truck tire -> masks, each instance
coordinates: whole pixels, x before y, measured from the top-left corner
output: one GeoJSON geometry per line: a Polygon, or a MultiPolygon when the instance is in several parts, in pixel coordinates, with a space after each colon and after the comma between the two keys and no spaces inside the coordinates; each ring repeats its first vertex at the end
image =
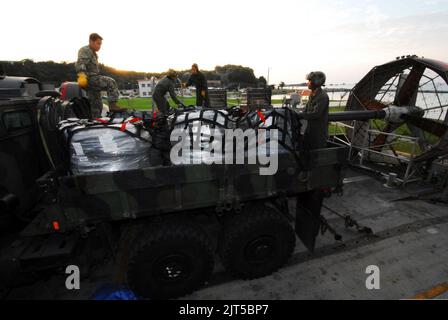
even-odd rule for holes
{"type": "Polygon", "coordinates": [[[162,299],[175,298],[188,294],[201,287],[208,281],[213,270],[214,263],[213,258],[213,247],[207,234],[198,226],[187,223],[183,224],[178,223],[173,225],[165,225],[146,231],[147,235],[137,240],[137,244],[130,257],[127,275],[127,281],[130,288],[138,297],[154,299],[162,299]]]}
{"type": "Polygon", "coordinates": [[[265,276],[274,272],[284,265],[291,255],[295,246],[295,234],[293,229],[286,217],[275,209],[262,205],[252,205],[244,209],[244,212],[233,217],[225,223],[220,241],[219,251],[222,262],[226,269],[228,271],[235,276],[244,279],[252,279],[265,276]]]}

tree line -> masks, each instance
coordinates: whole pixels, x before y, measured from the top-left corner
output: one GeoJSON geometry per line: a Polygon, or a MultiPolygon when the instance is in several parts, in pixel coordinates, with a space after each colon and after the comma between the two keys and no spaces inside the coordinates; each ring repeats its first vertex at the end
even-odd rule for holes
{"type": "MultiPolygon", "coordinates": [[[[6,75],[13,76],[23,76],[36,78],[43,83],[59,86],[63,81],[76,81],[76,75],[74,63],[69,63],[65,62],[59,63],[51,61],[39,62],[35,62],[29,59],[18,61],[0,61],[0,67],[6,75]]],[[[225,65],[223,66],[216,66],[214,70],[202,70],[207,80],[217,80],[221,81],[222,86],[228,89],[235,89],[251,87],[264,87],[267,83],[264,77],[257,78],[251,68],[238,65],[225,65]]],[[[115,79],[120,89],[137,89],[137,80],[154,77],[159,78],[165,75],[164,73],[125,71],[116,69],[102,64],[100,64],[100,73],[115,79]]],[[[190,74],[190,70],[179,70],[179,77],[181,81],[186,81],[190,74]]]]}

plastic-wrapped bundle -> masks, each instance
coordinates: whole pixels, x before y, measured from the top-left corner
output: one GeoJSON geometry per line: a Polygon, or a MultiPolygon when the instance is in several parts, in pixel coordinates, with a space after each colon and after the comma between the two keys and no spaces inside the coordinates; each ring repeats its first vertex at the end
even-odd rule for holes
{"type": "MultiPolygon", "coordinates": [[[[259,154],[265,156],[269,156],[276,153],[290,152],[294,147],[292,141],[293,127],[291,116],[286,109],[272,109],[265,111],[260,115],[260,111],[252,111],[242,117],[238,118],[233,117],[225,110],[198,110],[176,114],[171,116],[169,121],[173,129],[184,129],[188,132],[187,141],[187,146],[192,146],[191,139],[197,146],[178,154],[182,159],[182,163],[193,163],[210,162],[215,157],[208,152],[213,144],[213,149],[216,150],[216,144],[221,143],[221,151],[223,155],[227,152],[224,138],[225,136],[225,129],[240,129],[244,131],[248,129],[253,129],[256,135],[255,139],[249,139],[244,146],[244,153],[246,157],[254,158],[259,154]],[[218,130],[222,138],[222,142],[211,139],[213,129],[218,130]],[[271,129],[277,129],[277,135],[273,137],[271,129]],[[273,144],[270,143],[271,139],[275,139],[279,143],[273,144]],[[270,148],[276,146],[275,149],[270,148]]],[[[239,148],[236,146],[232,145],[233,150],[239,148]]]]}
{"type": "Polygon", "coordinates": [[[217,130],[224,138],[224,129],[231,128],[234,124],[228,120],[228,114],[226,110],[196,110],[192,111],[171,115],[168,120],[172,129],[184,129],[189,133],[187,145],[191,145],[191,149],[186,152],[181,152],[182,163],[199,163],[203,161],[211,160],[209,152],[205,152],[200,150],[210,150],[212,142],[216,144],[211,137],[213,130],[217,130]],[[197,144],[197,148],[193,148],[193,144],[197,144]]]}
{"type": "Polygon", "coordinates": [[[277,136],[272,135],[273,131],[268,129],[266,130],[261,130],[257,132],[256,140],[252,141],[248,141],[248,143],[245,149],[245,155],[249,158],[253,157],[254,158],[260,155],[265,157],[268,156],[268,157],[274,154],[290,152],[285,147],[281,142],[280,138],[282,134],[281,131],[277,131],[277,136]],[[276,143],[270,143],[274,141],[276,139],[276,143]]]}
{"type": "Polygon", "coordinates": [[[262,112],[261,117],[259,111],[252,111],[248,113],[244,120],[240,121],[239,127],[243,129],[251,128],[266,129],[264,136],[259,139],[259,143],[264,143],[270,139],[269,132],[272,129],[278,129],[278,136],[274,137],[279,143],[279,152],[286,152],[285,148],[294,149],[294,146],[292,142],[293,131],[293,127],[297,125],[292,123],[291,111],[281,108],[283,109],[271,109],[262,112]]]}
{"type": "Polygon", "coordinates": [[[124,122],[111,124],[103,123],[88,122],[84,120],[69,120],[61,122],[59,128],[63,134],[69,147],[71,171],[75,174],[80,174],[129,170],[150,167],[150,161],[149,157],[151,144],[149,140],[150,138],[148,131],[129,122],[123,125],[124,122]]]}

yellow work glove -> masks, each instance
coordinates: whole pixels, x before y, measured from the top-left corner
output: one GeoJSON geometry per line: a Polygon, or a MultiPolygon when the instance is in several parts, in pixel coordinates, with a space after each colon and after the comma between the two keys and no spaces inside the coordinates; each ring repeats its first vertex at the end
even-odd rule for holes
{"type": "Polygon", "coordinates": [[[206,93],[205,90],[202,90],[201,92],[201,96],[204,97],[205,97],[206,93]]]}
{"type": "Polygon", "coordinates": [[[83,72],[79,72],[78,75],[77,82],[80,88],[86,88],[88,84],[87,75],[83,72]]]}

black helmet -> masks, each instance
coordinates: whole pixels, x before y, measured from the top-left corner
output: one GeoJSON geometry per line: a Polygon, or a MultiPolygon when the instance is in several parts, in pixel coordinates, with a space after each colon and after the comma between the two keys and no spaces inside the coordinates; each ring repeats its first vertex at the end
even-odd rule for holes
{"type": "Polygon", "coordinates": [[[326,76],[323,72],[319,71],[313,71],[306,76],[306,80],[307,80],[311,81],[312,85],[317,88],[318,87],[324,86],[326,81],[326,76]]]}

